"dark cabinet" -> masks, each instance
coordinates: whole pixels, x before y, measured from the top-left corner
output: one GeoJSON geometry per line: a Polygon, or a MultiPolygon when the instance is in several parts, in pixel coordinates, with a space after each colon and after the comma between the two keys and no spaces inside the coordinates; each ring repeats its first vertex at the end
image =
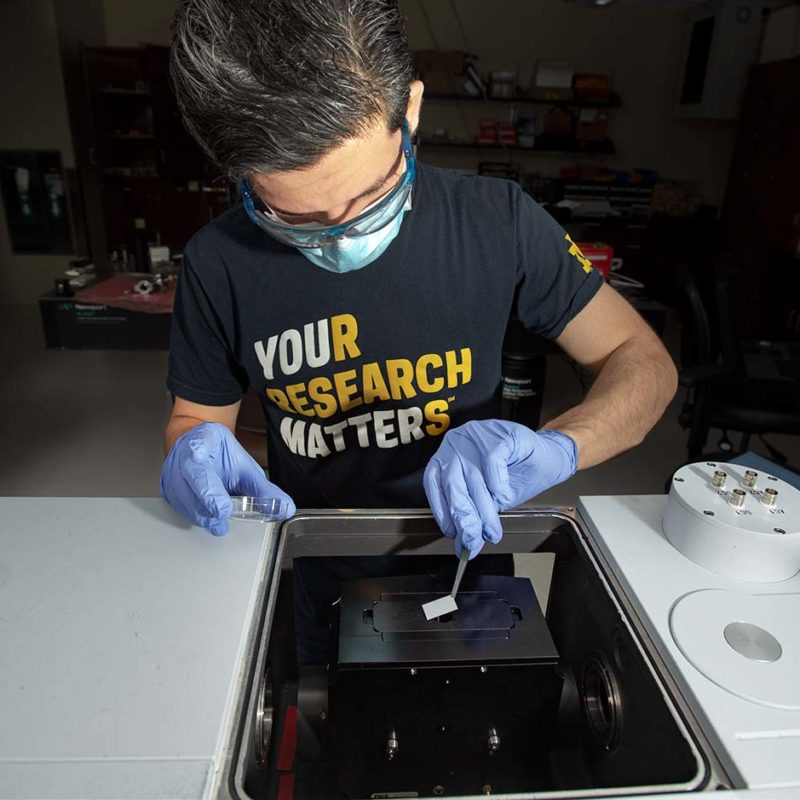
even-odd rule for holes
{"type": "MultiPolygon", "coordinates": [[[[108,250],[122,251],[123,244],[131,254],[137,250],[137,237],[167,245],[174,251],[180,251],[193,233],[229,206],[229,187],[184,127],[169,81],[169,48],[157,46],[134,47],[84,47],[82,53],[86,101],[85,137],[88,149],[84,179],[95,181],[102,200],[102,219],[94,219],[93,223],[102,227],[108,250]]],[[[101,267],[106,266],[108,253],[91,253],[101,267]]],[[[148,269],[146,264],[136,263],[133,268],[140,271],[148,269]]]]}
{"type": "Polygon", "coordinates": [[[734,271],[732,287],[737,330],[743,334],[763,338],[800,340],[800,151],[800,58],[751,67],[731,165],[721,223],[724,248],[731,254],[734,271]]]}

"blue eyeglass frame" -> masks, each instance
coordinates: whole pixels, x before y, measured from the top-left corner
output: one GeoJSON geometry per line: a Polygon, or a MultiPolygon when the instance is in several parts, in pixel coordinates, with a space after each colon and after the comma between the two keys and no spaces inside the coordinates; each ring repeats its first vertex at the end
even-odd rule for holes
{"type": "MultiPolygon", "coordinates": [[[[380,230],[391,222],[396,215],[385,220],[373,228],[369,227],[362,231],[352,231],[371,219],[379,219],[384,211],[402,195],[404,203],[413,186],[416,169],[408,124],[405,120],[402,125],[402,136],[401,151],[406,161],[406,170],[394,188],[376,205],[350,220],[332,226],[310,227],[299,227],[280,224],[268,218],[255,208],[255,193],[243,178],[240,182],[240,190],[245,210],[250,220],[263,230],[279,240],[296,247],[305,248],[316,248],[330,244],[335,240],[345,236],[354,237],[366,235],[380,230]]],[[[402,205],[398,204],[397,214],[401,211],[402,205]]]]}

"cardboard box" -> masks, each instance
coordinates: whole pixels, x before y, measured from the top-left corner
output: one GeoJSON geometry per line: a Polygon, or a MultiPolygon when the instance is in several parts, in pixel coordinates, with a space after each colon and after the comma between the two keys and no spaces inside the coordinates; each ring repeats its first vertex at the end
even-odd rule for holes
{"type": "Polygon", "coordinates": [[[424,81],[424,75],[431,73],[440,73],[452,75],[464,74],[466,63],[466,57],[463,52],[455,51],[418,51],[415,56],[416,69],[424,81]]]}
{"type": "Polygon", "coordinates": [[[420,79],[425,84],[426,92],[429,96],[446,95],[470,96],[464,86],[466,80],[465,75],[467,61],[465,53],[455,51],[418,51],[416,55],[416,68],[420,79]]]}
{"type": "Polygon", "coordinates": [[[467,95],[463,88],[464,78],[453,74],[440,72],[430,72],[420,76],[425,86],[425,93],[431,96],[467,95]]]}

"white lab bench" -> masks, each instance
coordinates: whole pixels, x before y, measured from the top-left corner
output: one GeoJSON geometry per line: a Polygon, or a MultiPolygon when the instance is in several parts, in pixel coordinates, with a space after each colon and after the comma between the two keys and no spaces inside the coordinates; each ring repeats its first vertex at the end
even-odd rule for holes
{"type": "Polygon", "coordinates": [[[91,499],[7,498],[0,500],[0,799],[5,800],[208,798],[227,746],[233,703],[261,584],[274,541],[275,527],[234,520],[230,536],[217,539],[188,524],[159,499],[91,499]]]}
{"type": "MultiPolygon", "coordinates": [[[[276,551],[279,525],[233,521],[229,535],[218,539],[188,524],[160,499],[5,498],[0,499],[0,800],[202,800],[221,796],[219,780],[230,754],[235,727],[236,702],[257,637],[259,601],[276,551]]],[[[664,497],[583,498],[582,514],[606,559],[625,576],[619,583],[650,610],[643,621],[654,638],[663,638],[672,596],[698,587],[696,579],[673,586],[664,578],[675,555],[657,528],[664,497]]],[[[723,694],[714,695],[681,659],[681,651],[662,642],[657,646],[668,666],[682,671],[676,680],[691,701],[708,702],[715,716],[717,706],[734,733],[729,741],[726,727],[716,735],[746,779],[762,789],[725,792],[725,797],[752,800],[783,800],[800,796],[800,711],[791,726],[771,725],[780,735],[737,740],[735,731],[757,730],[744,713],[740,727],[734,724],[738,705],[723,694]]]]}

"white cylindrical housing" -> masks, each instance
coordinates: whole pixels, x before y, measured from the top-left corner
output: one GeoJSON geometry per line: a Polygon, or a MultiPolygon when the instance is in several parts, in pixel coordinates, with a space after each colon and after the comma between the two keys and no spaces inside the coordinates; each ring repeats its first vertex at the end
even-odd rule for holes
{"type": "Polygon", "coordinates": [[[746,467],[734,464],[702,462],[681,467],[674,475],[663,522],[664,533],[673,546],[697,564],[718,573],[742,580],[758,582],[774,582],[788,579],[800,571],[800,492],[788,483],[764,472],[759,473],[756,488],[749,490],[743,499],[741,493],[746,467]],[[714,473],[723,469],[730,477],[730,484],[737,492],[714,485],[714,473]],[[768,488],[777,491],[777,495],[765,497],[763,492],[768,488]]]}

